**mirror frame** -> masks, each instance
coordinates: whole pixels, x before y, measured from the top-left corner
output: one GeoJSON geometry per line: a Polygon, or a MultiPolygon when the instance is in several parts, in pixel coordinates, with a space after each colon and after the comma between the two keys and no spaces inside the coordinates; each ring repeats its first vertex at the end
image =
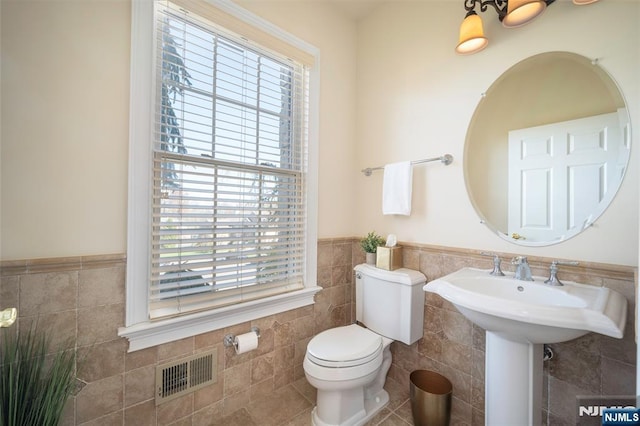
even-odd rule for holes
{"type": "Polygon", "coordinates": [[[599,65],[597,60],[592,60],[576,53],[563,51],[551,51],[542,53],[523,59],[510,67],[496,79],[479,101],[469,124],[465,140],[463,162],[464,178],[468,196],[482,223],[504,240],[522,246],[547,246],[566,241],[593,225],[613,201],[623,182],[629,165],[631,137],[630,120],[626,101],[619,86],[610,74],[599,65]],[[619,181],[611,194],[607,196],[606,206],[596,209],[587,226],[573,229],[556,239],[549,241],[537,241],[517,240],[507,234],[506,218],[508,177],[500,167],[491,168],[491,164],[507,164],[508,155],[505,148],[509,130],[571,120],[614,110],[627,107],[628,126],[624,130],[623,141],[629,148],[625,161],[625,165],[619,181]],[[594,93],[578,86],[579,78],[568,78],[553,67],[552,62],[560,63],[559,59],[576,64],[576,75],[583,71],[585,78],[601,83],[588,86],[594,93]],[[479,190],[483,184],[489,188],[489,182],[499,182],[498,188],[479,190]],[[558,99],[558,94],[565,91],[574,95],[565,97],[567,102],[558,99]],[[548,85],[562,82],[562,90],[551,90],[548,85]],[[497,143],[492,147],[488,140],[504,139],[504,145],[497,143]],[[513,87],[521,88],[523,93],[513,93],[513,87]],[[496,207],[486,205],[496,201],[496,207]],[[517,123],[512,129],[507,126],[517,123]],[[530,75],[536,75],[535,81],[530,75]],[[497,177],[491,173],[503,175],[497,177]],[[575,88],[570,88],[575,81],[575,88]],[[500,212],[495,214],[492,210],[500,212]]]}

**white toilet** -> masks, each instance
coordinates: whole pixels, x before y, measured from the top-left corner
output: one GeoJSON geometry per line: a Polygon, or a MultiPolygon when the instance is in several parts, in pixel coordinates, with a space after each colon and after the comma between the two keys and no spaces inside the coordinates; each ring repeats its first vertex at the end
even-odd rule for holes
{"type": "Polygon", "coordinates": [[[383,270],[367,264],[356,265],[356,320],[368,328],[355,324],[326,330],[313,337],[308,345],[303,365],[307,381],[317,389],[317,404],[312,413],[312,422],[314,426],[363,425],[386,405],[389,399],[388,393],[383,388],[391,362],[390,343],[397,340],[409,345],[423,337],[424,299],[423,286],[427,278],[420,272],[403,268],[393,271],[383,270]]]}

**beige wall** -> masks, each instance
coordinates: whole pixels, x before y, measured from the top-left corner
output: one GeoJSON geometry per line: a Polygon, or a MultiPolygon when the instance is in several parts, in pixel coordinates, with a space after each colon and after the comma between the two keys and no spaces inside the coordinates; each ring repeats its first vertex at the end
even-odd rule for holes
{"type": "Polygon", "coordinates": [[[130,3],[122,1],[1,1],[1,88],[2,94],[0,200],[1,204],[0,259],[13,259],[126,252],[126,242],[130,18],[130,3]]]}
{"type": "Polygon", "coordinates": [[[413,209],[411,217],[382,216],[381,207],[382,172],[367,178],[359,175],[356,186],[358,219],[353,230],[361,235],[372,229],[384,234],[395,233],[401,241],[498,251],[513,251],[524,254],[629,265],[636,265],[638,260],[638,150],[633,148],[630,168],[618,196],[593,228],[566,242],[544,248],[523,248],[501,240],[481,224],[466,193],[462,166],[466,130],[481,96],[504,71],[525,58],[546,51],[570,51],[592,58],[599,58],[601,66],[610,73],[620,86],[632,117],[632,146],[638,146],[640,123],[638,107],[640,99],[638,71],[640,67],[639,30],[640,4],[636,2],[607,1],[580,8],[568,1],[557,1],[535,22],[519,29],[503,29],[492,11],[482,14],[489,45],[485,50],[473,56],[457,56],[454,52],[458,29],[464,15],[459,2],[414,2],[388,3],[377,9],[360,24],[358,35],[358,113],[356,169],[398,161],[435,157],[449,152],[456,158],[448,168],[436,163],[414,167],[413,209]]]}
{"type": "MultiPolygon", "coordinates": [[[[319,182],[319,237],[359,236],[372,229],[384,234],[395,232],[401,241],[500,251],[515,251],[525,254],[629,265],[638,264],[638,153],[633,148],[630,169],[615,202],[591,229],[570,241],[546,248],[519,248],[499,239],[481,224],[467,196],[463,178],[462,159],[466,129],[482,92],[505,70],[525,57],[548,50],[566,50],[601,59],[600,63],[618,82],[628,103],[634,131],[639,126],[637,106],[640,100],[637,71],[640,67],[639,30],[640,6],[637,2],[610,1],[580,8],[558,0],[538,21],[517,30],[503,30],[490,12],[483,15],[490,46],[478,55],[463,57],[453,54],[457,30],[463,15],[457,2],[401,2],[384,4],[357,25],[328,3],[244,0],[240,4],[321,49],[321,110],[319,182]],[[415,167],[412,217],[388,217],[380,214],[382,173],[366,178],[358,170],[395,161],[436,156],[449,152],[456,161],[446,168],[436,163],[415,167]]],[[[16,259],[126,252],[126,212],[128,132],[129,3],[109,1],[2,2],[2,132],[0,259],[16,259]]],[[[638,132],[633,132],[633,145],[638,144],[638,132]]]]}
{"type": "MultiPolygon", "coordinates": [[[[130,26],[130,3],[126,1],[28,1],[2,1],[2,103],[1,226],[0,259],[22,259],[126,252],[130,26]]],[[[355,79],[356,25],[328,3],[305,4],[249,2],[248,7],[321,50],[321,72],[319,233],[320,237],[349,236],[353,233],[351,218],[356,173],[353,169],[355,146],[355,79]]]]}

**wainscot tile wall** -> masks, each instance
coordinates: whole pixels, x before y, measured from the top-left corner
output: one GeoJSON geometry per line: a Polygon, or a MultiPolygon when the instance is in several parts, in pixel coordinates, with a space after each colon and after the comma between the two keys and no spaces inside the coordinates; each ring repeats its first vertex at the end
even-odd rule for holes
{"type": "MultiPolygon", "coordinates": [[[[125,255],[115,255],[0,262],[0,308],[15,306],[20,310],[17,325],[7,330],[21,330],[34,321],[47,330],[54,342],[77,348],[83,361],[78,370],[78,393],[68,402],[63,425],[194,425],[241,424],[250,418],[263,418],[258,424],[307,424],[314,395],[305,384],[302,363],[307,344],[313,335],[328,328],[351,323],[355,318],[353,299],[353,266],[365,260],[356,238],[320,240],[318,244],[318,283],[325,289],[318,294],[314,305],[140,351],[127,353],[127,340],[117,337],[117,329],[125,323],[125,255]],[[213,349],[218,351],[218,379],[216,383],[193,393],[157,406],[154,399],[156,365],[213,349]],[[253,324],[261,328],[261,338],[258,350],[239,355],[222,345],[224,334],[246,332],[253,324]],[[269,397],[285,400],[290,413],[266,403],[269,397]],[[299,423],[288,422],[298,412],[299,423]]],[[[391,345],[394,359],[389,375],[401,402],[408,397],[409,373],[417,368],[435,370],[447,376],[454,384],[452,424],[483,425],[484,367],[484,332],[461,316],[453,307],[438,296],[430,294],[425,297],[424,338],[410,346],[396,342],[391,345]]],[[[543,418],[548,425],[575,425],[575,394],[634,394],[635,362],[634,322],[631,314],[622,340],[591,334],[567,343],[552,345],[556,357],[545,364],[545,389],[543,418]]],[[[422,271],[430,281],[465,266],[489,268],[492,262],[475,251],[403,243],[404,249],[404,266],[422,271]]],[[[610,287],[623,293],[629,300],[629,312],[635,312],[635,281],[634,268],[597,264],[584,264],[577,267],[562,267],[561,278],[610,287]]],[[[535,275],[545,275],[551,259],[529,257],[535,275]]],[[[507,260],[513,253],[500,253],[507,260]]]]}
{"type": "Polygon", "coordinates": [[[125,256],[117,255],[12,261],[5,261],[0,264],[0,308],[18,307],[19,317],[16,325],[5,330],[19,330],[36,320],[51,336],[54,344],[76,347],[83,361],[78,370],[80,389],[65,410],[64,425],[200,425],[225,424],[224,419],[241,408],[264,411],[265,424],[281,424],[292,413],[276,412],[270,406],[257,403],[263,396],[275,394],[290,399],[289,408],[302,410],[311,405],[307,400],[289,391],[290,385],[304,376],[302,363],[307,344],[313,335],[323,330],[351,322],[352,239],[321,241],[318,246],[318,282],[325,289],[318,294],[313,305],[228,328],[129,353],[127,340],[117,336],[117,329],[125,324],[125,256]],[[155,366],[207,350],[218,348],[218,382],[180,398],[155,406],[155,366]],[[261,329],[259,349],[237,356],[233,349],[224,347],[223,340],[227,333],[241,334],[247,332],[253,324],[261,329]]]}

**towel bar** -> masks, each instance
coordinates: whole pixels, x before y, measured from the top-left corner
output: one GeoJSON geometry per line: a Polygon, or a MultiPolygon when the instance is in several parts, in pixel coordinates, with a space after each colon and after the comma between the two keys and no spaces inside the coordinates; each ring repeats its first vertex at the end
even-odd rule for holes
{"type": "MultiPolygon", "coordinates": [[[[439,161],[446,165],[451,164],[453,160],[453,156],[449,154],[442,155],[444,156],[412,161],[411,162],[412,165],[424,163],[428,162],[439,161]]],[[[374,170],[383,170],[385,166],[377,166],[379,167],[367,168],[360,171],[366,176],[370,176],[374,170]]]]}

